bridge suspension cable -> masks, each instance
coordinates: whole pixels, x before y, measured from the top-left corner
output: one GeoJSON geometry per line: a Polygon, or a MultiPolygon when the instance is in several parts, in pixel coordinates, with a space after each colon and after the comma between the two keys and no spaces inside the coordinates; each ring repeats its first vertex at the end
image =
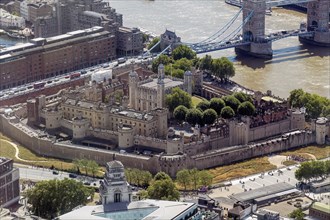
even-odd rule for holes
{"type": "Polygon", "coordinates": [[[240,10],[238,12],[228,23],[215,33],[206,39],[203,40],[197,43],[192,44],[192,45],[196,45],[201,44],[207,42],[213,41],[215,39],[219,37],[229,29],[232,24],[233,24],[240,14],[242,12],[243,8],[240,8],[240,10]]]}
{"type": "Polygon", "coordinates": [[[147,55],[156,47],[160,44],[160,39],[156,44],[144,53],[143,56],[147,55]]]}
{"type": "Polygon", "coordinates": [[[162,51],[158,54],[156,58],[157,58],[168,50],[172,45],[171,44],[169,45],[162,51]]]}

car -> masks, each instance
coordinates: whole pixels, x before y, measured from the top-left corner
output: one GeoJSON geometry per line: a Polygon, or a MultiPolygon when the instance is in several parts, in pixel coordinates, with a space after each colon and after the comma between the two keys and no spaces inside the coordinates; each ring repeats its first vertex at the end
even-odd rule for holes
{"type": "Polygon", "coordinates": [[[51,84],[53,81],[52,80],[48,80],[47,83],[47,84],[51,84]]]}
{"type": "Polygon", "coordinates": [[[105,68],[109,67],[109,64],[103,64],[102,67],[105,68]]]}
{"type": "Polygon", "coordinates": [[[268,172],[268,175],[273,176],[274,174],[272,172],[268,172]]]}
{"type": "Polygon", "coordinates": [[[85,182],[82,184],[90,186],[92,184],[89,182],[85,182]]]}
{"type": "Polygon", "coordinates": [[[71,178],[77,178],[77,175],[72,173],[70,173],[69,176],[71,178]]]}
{"type": "Polygon", "coordinates": [[[58,175],[59,173],[59,171],[55,170],[54,169],[52,173],[55,175],[58,175]]]}
{"type": "Polygon", "coordinates": [[[285,168],[288,170],[291,170],[291,168],[289,167],[285,168]]]}

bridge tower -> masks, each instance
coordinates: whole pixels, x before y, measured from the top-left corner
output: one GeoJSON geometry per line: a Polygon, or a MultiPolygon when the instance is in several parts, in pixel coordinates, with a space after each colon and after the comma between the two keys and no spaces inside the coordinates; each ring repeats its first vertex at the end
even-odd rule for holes
{"type": "Polygon", "coordinates": [[[310,31],[315,31],[313,37],[302,37],[304,36],[299,37],[299,41],[317,45],[330,47],[330,38],[329,21],[330,5],[330,1],[328,0],[314,0],[316,1],[309,2],[307,6],[307,30],[310,31]]]}
{"type": "Polygon", "coordinates": [[[235,50],[238,53],[242,53],[257,57],[271,59],[273,52],[271,46],[271,42],[267,42],[265,39],[265,27],[266,5],[266,0],[243,0],[243,21],[249,16],[251,12],[253,12],[252,16],[248,22],[243,26],[243,38],[245,41],[249,41],[252,43],[249,45],[236,47],[235,50]]]}

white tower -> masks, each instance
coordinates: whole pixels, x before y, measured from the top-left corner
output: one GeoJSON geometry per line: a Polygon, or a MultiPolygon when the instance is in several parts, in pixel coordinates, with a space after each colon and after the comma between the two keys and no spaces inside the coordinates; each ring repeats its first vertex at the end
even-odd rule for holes
{"type": "Polygon", "coordinates": [[[129,107],[135,109],[136,109],[136,102],[137,96],[136,98],[137,90],[137,85],[138,75],[134,70],[134,65],[131,66],[133,66],[131,71],[129,75],[129,107]]]}
{"type": "Polygon", "coordinates": [[[165,89],[164,76],[165,78],[164,71],[164,65],[162,64],[161,63],[158,67],[158,73],[157,90],[157,107],[160,108],[164,108],[165,106],[165,89]]]}
{"type": "Polygon", "coordinates": [[[325,141],[327,133],[327,129],[328,129],[326,125],[328,120],[324,117],[321,117],[316,120],[316,143],[320,145],[325,144],[325,141]]]}
{"type": "Polygon", "coordinates": [[[103,205],[107,205],[113,203],[121,203],[125,202],[127,203],[131,202],[131,198],[132,192],[131,188],[127,182],[125,177],[124,168],[123,164],[119,161],[115,160],[114,161],[108,162],[106,166],[106,171],[104,179],[101,183],[100,188],[100,194],[101,200],[103,205]]]}

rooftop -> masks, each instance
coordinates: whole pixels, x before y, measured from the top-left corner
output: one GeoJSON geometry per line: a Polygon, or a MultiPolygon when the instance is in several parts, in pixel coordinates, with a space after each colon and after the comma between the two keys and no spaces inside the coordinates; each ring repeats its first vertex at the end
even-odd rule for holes
{"type": "Polygon", "coordinates": [[[330,206],[326,204],[319,202],[315,202],[314,204],[313,202],[312,208],[326,213],[330,214],[330,206]]]}
{"type": "Polygon", "coordinates": [[[197,205],[193,203],[185,202],[179,202],[147,199],[147,200],[136,201],[129,203],[114,203],[103,207],[102,205],[96,206],[86,206],[63,215],[58,218],[61,219],[104,219],[102,220],[109,219],[115,220],[124,219],[130,220],[133,219],[140,220],[144,219],[157,220],[170,219],[174,219],[182,213],[192,208],[197,207],[197,205]]]}
{"type": "MultiPolygon", "coordinates": [[[[166,78],[164,79],[165,89],[168,89],[180,86],[181,85],[183,85],[183,83],[184,82],[180,81],[173,80],[169,78],[166,78]]],[[[154,78],[155,79],[151,79],[153,80],[144,84],[141,84],[142,87],[144,87],[156,90],[157,88],[157,83],[158,79],[154,78]]]]}

